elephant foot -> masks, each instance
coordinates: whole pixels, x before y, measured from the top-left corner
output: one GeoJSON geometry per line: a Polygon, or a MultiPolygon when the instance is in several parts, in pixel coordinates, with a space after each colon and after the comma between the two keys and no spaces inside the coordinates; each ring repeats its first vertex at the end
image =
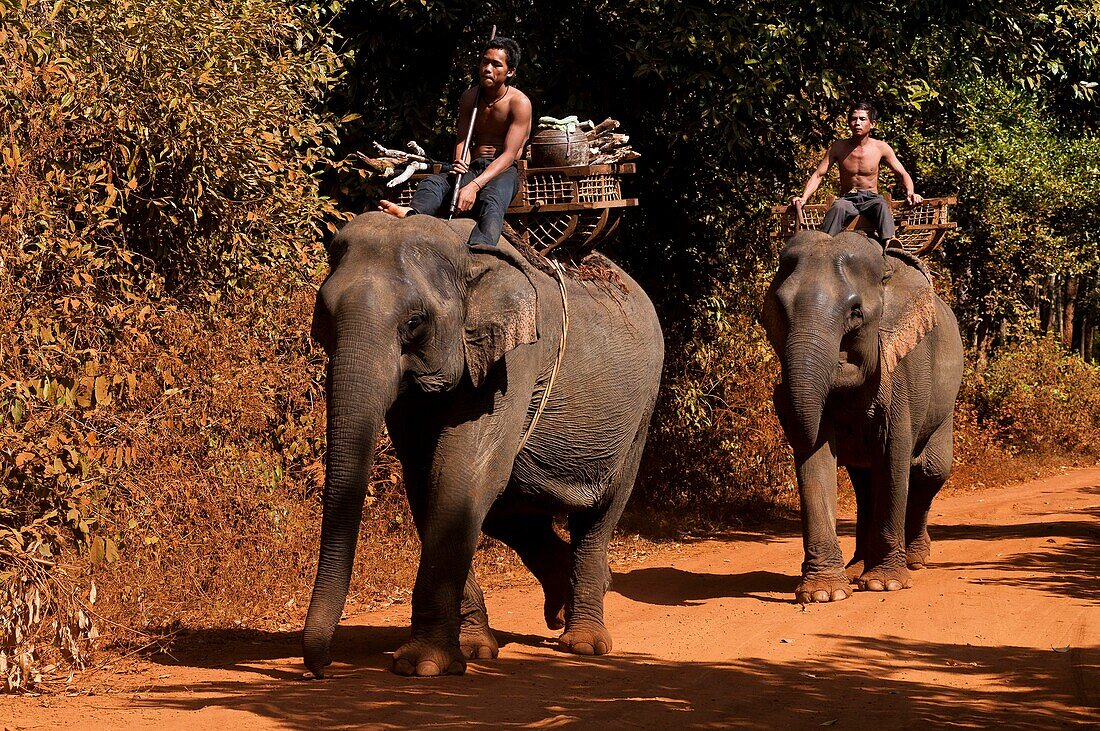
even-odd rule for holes
{"type": "Polygon", "coordinates": [[[854,557],[847,565],[845,569],[845,574],[848,580],[849,584],[856,584],[859,577],[864,573],[864,561],[860,558],[854,557]]]}
{"type": "Polygon", "coordinates": [[[795,591],[796,602],[803,604],[818,602],[835,602],[849,598],[851,594],[848,577],[840,571],[833,573],[807,575],[802,578],[795,591]]]}
{"type": "Polygon", "coordinates": [[[895,591],[910,588],[912,584],[910,572],[906,566],[894,567],[882,565],[864,572],[859,578],[857,583],[860,589],[868,591],[895,591]]]}
{"type": "Polygon", "coordinates": [[[603,655],[609,653],[612,648],[612,639],[606,628],[601,624],[584,623],[571,626],[559,639],[559,645],[563,650],[580,655],[603,655]]]}
{"type": "Polygon", "coordinates": [[[405,676],[418,676],[423,677],[443,675],[443,674],[460,675],[466,671],[466,663],[460,647],[438,644],[422,639],[413,639],[403,645],[394,653],[392,668],[394,673],[405,676]]]}
{"type": "Polygon", "coordinates": [[[920,570],[925,568],[929,561],[931,550],[931,541],[927,531],[923,531],[917,538],[909,542],[906,548],[906,563],[908,568],[912,570],[920,570]]]}
{"type": "Polygon", "coordinates": [[[499,651],[499,645],[489,626],[487,616],[484,611],[471,614],[464,618],[460,630],[459,642],[462,653],[467,659],[487,660],[497,658],[499,651]]]}

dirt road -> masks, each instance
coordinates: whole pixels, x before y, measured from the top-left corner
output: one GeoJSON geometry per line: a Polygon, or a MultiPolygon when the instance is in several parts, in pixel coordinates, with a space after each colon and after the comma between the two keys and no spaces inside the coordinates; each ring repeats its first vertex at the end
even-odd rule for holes
{"type": "MultiPolygon", "coordinates": [[[[944,494],[933,507],[933,566],[915,575],[915,588],[889,595],[862,592],[839,604],[799,607],[791,598],[802,551],[798,534],[740,534],[726,540],[677,545],[635,564],[617,566],[606,610],[616,649],[607,658],[583,659],[559,653],[541,621],[541,594],[532,582],[493,591],[488,597],[490,616],[502,645],[499,659],[472,664],[466,676],[411,681],[388,673],[389,655],[405,638],[408,606],[398,605],[347,620],[336,635],[334,678],[305,682],[295,635],[220,632],[190,637],[173,657],[146,659],[111,692],[89,697],[0,699],[0,726],[7,728],[224,728],[567,728],[817,728],[1061,727],[1100,723],[1100,469],[1093,468],[1021,485],[975,493],[944,494]]],[[[840,530],[851,536],[851,516],[846,516],[840,530]]]]}

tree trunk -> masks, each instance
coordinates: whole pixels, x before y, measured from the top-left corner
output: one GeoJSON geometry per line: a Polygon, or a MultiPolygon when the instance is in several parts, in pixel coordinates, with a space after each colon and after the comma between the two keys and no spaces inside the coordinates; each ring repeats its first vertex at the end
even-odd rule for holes
{"type": "Polygon", "coordinates": [[[1040,330],[1044,335],[1049,333],[1051,329],[1053,321],[1053,310],[1054,290],[1056,279],[1054,275],[1048,277],[1041,289],[1038,306],[1038,318],[1040,330]]]}
{"type": "Polygon", "coordinates": [[[1074,341],[1074,329],[1079,280],[1078,275],[1069,275],[1066,279],[1063,309],[1063,318],[1062,341],[1064,347],[1068,350],[1073,349],[1074,341]]]}

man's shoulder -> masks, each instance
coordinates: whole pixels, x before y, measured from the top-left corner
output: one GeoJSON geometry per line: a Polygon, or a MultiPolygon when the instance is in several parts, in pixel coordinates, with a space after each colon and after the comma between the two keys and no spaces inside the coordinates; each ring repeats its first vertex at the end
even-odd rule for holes
{"type": "Polygon", "coordinates": [[[515,87],[511,87],[515,98],[511,99],[511,104],[529,108],[531,105],[531,99],[521,90],[515,87]]]}
{"type": "Polygon", "coordinates": [[[852,140],[849,138],[845,138],[834,141],[830,146],[828,151],[830,156],[837,157],[841,157],[846,155],[852,151],[853,147],[852,140]]]}

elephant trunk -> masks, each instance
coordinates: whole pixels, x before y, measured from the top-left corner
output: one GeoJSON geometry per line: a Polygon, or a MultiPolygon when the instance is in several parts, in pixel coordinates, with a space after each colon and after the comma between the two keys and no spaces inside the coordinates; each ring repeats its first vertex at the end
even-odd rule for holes
{"type": "MultiPolygon", "coordinates": [[[[378,432],[386,412],[395,400],[400,377],[398,352],[389,353],[340,342],[331,358],[328,375],[326,474],[323,497],[323,513],[318,567],[303,635],[303,654],[306,666],[315,677],[321,678],[325,667],[330,663],[330,645],[347,597],[364,502],[370,478],[378,432]]],[[[360,334],[355,338],[361,342],[380,342],[360,334]]]]}
{"type": "Polygon", "coordinates": [[[837,372],[841,337],[839,333],[833,334],[826,332],[794,332],[787,338],[783,372],[783,378],[789,391],[794,412],[797,433],[789,435],[793,447],[796,442],[801,449],[810,450],[817,444],[825,403],[837,372]]]}

